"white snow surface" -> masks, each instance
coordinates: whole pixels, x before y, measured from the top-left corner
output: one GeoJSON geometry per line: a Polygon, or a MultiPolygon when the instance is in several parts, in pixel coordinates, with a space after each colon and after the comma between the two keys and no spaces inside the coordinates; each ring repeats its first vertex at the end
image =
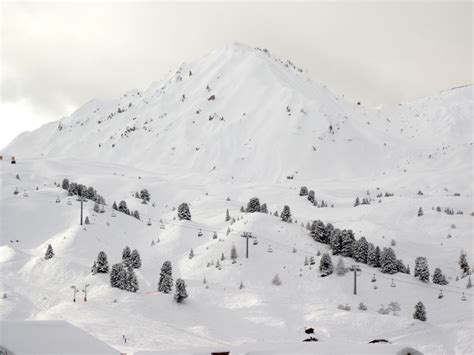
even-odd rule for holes
{"type": "MultiPolygon", "coordinates": [[[[132,90],[115,100],[91,100],[70,116],[19,136],[0,153],[5,157],[0,163],[0,297],[0,320],[66,320],[123,352],[166,352],[198,353],[204,349],[234,349],[234,353],[396,353],[408,345],[426,354],[473,354],[473,290],[467,288],[457,263],[462,248],[473,264],[473,175],[472,86],[444,91],[416,101],[376,110],[347,102],[290,65],[268,53],[234,43],[190,63],[183,63],[178,71],[144,91],[132,90]],[[336,228],[353,230],[357,238],[364,236],[379,247],[388,247],[395,240],[394,252],[413,270],[416,256],[427,256],[431,273],[439,266],[450,280],[447,286],[427,284],[405,274],[386,275],[364,264],[357,279],[358,293],[353,295],[353,275],[319,277],[317,251],[328,252],[328,246],[314,242],[301,225],[316,219],[333,223],[336,228]],[[141,252],[143,267],[136,271],[141,290],[134,294],[110,287],[107,274],[90,275],[91,266],[100,250],[106,252],[110,265],[121,261],[121,252],[126,245],[141,252]],[[93,213],[93,202],[83,204],[91,225],[79,226],[79,203],[73,196],[68,206],[66,192],[53,184],[65,178],[93,187],[108,201],[103,214],[93,213]],[[183,277],[190,297],[181,304],[174,303],[173,296],[156,292],[160,268],[165,259],[172,261],[174,278],[183,277]],[[270,214],[248,214],[238,211],[254,195],[267,204],[271,213],[289,204],[295,223],[285,223],[270,214]],[[111,202],[126,200],[129,208],[140,211],[142,222],[120,213],[112,217],[111,202]],[[332,208],[316,208],[298,194],[302,184],[315,191],[317,201],[326,200],[332,208]],[[72,302],[71,285],[82,286],[89,283],[88,301],[72,302]],[[182,202],[189,202],[193,221],[177,221],[175,208],[182,202]],[[422,300],[427,310],[428,322],[413,320],[414,304],[422,300]],[[246,260],[243,230],[258,236],[259,245],[250,244],[250,257],[246,260]],[[381,315],[376,311],[394,300],[402,306],[398,314],[381,315]],[[151,191],[151,203],[144,205],[132,195],[144,187],[151,191]],[[319,342],[302,344],[305,327],[314,327],[319,342]],[[372,204],[352,207],[356,196],[374,198],[372,204]],[[229,259],[231,246],[237,246],[238,262],[233,265],[229,259]],[[391,345],[367,345],[375,338],[390,339],[391,345]],[[437,206],[465,213],[450,215],[431,209],[437,206]],[[43,260],[47,244],[53,245],[55,257],[43,260]],[[218,260],[225,253],[221,271],[207,263],[218,260]],[[315,255],[316,266],[303,266],[304,258],[315,255]],[[270,281],[277,272],[283,284],[275,287],[270,281]],[[226,208],[238,222],[225,222],[226,208]],[[338,310],[338,304],[351,305],[351,311],[338,310]],[[358,311],[359,301],[367,305],[368,311],[358,311]],[[373,289],[372,274],[376,274],[378,289],[373,289]],[[12,154],[17,157],[17,165],[7,161],[12,154]],[[424,208],[424,216],[417,217],[418,207],[424,208]],[[393,197],[374,197],[389,191],[393,197]],[[187,258],[191,247],[195,258],[187,258]],[[437,299],[442,288],[445,298],[437,299]],[[463,291],[468,300],[460,300],[463,291]],[[219,238],[211,239],[215,230],[219,238]]],[[[345,258],[346,267],[355,261],[345,258]]]]}

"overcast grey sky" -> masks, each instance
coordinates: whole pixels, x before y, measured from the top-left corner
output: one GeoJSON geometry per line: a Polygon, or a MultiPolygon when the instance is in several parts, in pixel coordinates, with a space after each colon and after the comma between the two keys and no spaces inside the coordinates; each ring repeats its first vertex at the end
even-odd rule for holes
{"type": "Polygon", "coordinates": [[[452,3],[427,2],[369,3],[307,3],[275,3],[271,2],[247,3],[164,3],[150,2],[116,3],[95,1],[78,3],[19,3],[3,2],[1,6],[1,63],[0,148],[22,131],[33,129],[46,122],[59,119],[93,97],[112,98],[131,88],[146,89],[151,82],[159,79],[170,70],[174,70],[184,61],[189,61],[213,49],[235,41],[267,48],[273,53],[308,69],[311,77],[352,100],[361,101],[373,106],[409,100],[451,87],[472,83],[473,42],[472,25],[472,2],[452,3]]]}

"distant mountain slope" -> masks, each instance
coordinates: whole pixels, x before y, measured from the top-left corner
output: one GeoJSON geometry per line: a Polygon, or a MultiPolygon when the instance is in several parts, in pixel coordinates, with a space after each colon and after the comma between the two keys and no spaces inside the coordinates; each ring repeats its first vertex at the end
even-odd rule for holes
{"type": "Polygon", "coordinates": [[[162,81],[153,83],[146,91],[133,90],[114,100],[91,100],[68,117],[17,137],[4,151],[20,157],[31,157],[39,155],[114,162],[146,169],[173,169],[179,172],[209,173],[210,178],[247,180],[256,179],[279,181],[296,174],[303,177],[354,176],[377,176],[393,170],[406,170],[407,156],[414,159],[423,154],[428,155],[445,146],[472,142],[472,87],[457,89],[419,100],[410,104],[375,110],[349,104],[324,87],[309,80],[303,71],[289,62],[274,57],[267,51],[235,43],[182,66],[162,81]]]}

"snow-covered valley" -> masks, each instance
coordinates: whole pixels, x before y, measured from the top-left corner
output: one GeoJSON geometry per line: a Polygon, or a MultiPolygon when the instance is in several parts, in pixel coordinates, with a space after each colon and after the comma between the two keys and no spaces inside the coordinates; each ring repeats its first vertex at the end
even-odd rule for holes
{"type": "Polygon", "coordinates": [[[376,109],[350,103],[310,79],[292,63],[272,56],[266,51],[235,43],[189,63],[184,63],[178,71],[144,91],[132,90],[115,100],[91,100],[68,117],[22,134],[3,150],[0,165],[0,254],[1,280],[0,319],[65,319],[124,352],[234,349],[234,354],[259,350],[293,353],[394,353],[407,345],[427,354],[469,354],[473,352],[473,295],[457,261],[463,249],[471,265],[473,261],[473,185],[472,86],[449,90],[409,103],[376,109]],[[379,248],[391,247],[404,264],[410,266],[411,273],[390,273],[343,256],[346,268],[358,263],[357,295],[353,295],[353,271],[321,277],[319,267],[322,254],[330,253],[335,269],[340,257],[333,254],[329,245],[313,240],[307,227],[315,220],[354,232],[356,240],[363,236],[379,248]],[[110,266],[121,262],[124,246],[138,250],[143,265],[135,270],[139,286],[137,293],[110,287],[110,274],[90,272],[100,250],[105,252],[110,266]],[[106,202],[103,213],[94,211],[94,201],[86,200],[83,214],[91,223],[80,226],[80,202],[60,186],[64,178],[96,189],[106,202]],[[172,262],[174,280],[181,277],[186,283],[189,296],[182,304],[157,289],[161,266],[166,259],[172,262]],[[414,277],[415,258],[427,257],[430,273],[429,283],[414,277]],[[268,213],[241,212],[253,196],[267,205],[268,213]],[[140,220],[112,209],[112,204],[122,200],[139,213],[140,220]],[[421,300],[426,308],[427,322],[413,319],[415,305],[421,300]],[[192,220],[179,220],[177,210],[182,202],[188,203],[192,220]],[[449,283],[442,286],[431,281],[436,267],[441,268],[449,283]],[[318,342],[302,343],[305,327],[313,327],[318,342]],[[315,192],[316,206],[299,193],[302,185],[315,192]],[[80,291],[88,283],[87,303],[82,301],[84,293],[77,293],[78,302],[72,302],[74,284],[80,291]],[[284,222],[280,216],[285,204],[291,208],[292,223],[284,222]],[[152,195],[147,205],[134,195],[144,188],[152,195]],[[251,232],[258,242],[251,238],[247,260],[244,232],[251,232]],[[366,344],[377,338],[389,339],[393,344],[366,344]],[[51,243],[55,256],[46,260],[44,252],[51,243]],[[235,264],[230,258],[232,245],[238,253],[235,264]],[[353,206],[357,197],[370,203],[353,206]],[[282,285],[271,283],[277,273],[282,285]],[[10,164],[10,155],[16,156],[16,164],[10,164]],[[358,309],[362,301],[368,310],[358,309]],[[304,264],[313,257],[314,265],[304,264]],[[337,308],[348,305],[350,310],[337,308]]]}

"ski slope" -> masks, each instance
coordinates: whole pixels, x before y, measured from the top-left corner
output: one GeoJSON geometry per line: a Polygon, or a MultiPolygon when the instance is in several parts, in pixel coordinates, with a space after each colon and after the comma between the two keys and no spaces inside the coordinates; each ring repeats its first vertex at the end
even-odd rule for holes
{"type": "MultiPolygon", "coordinates": [[[[133,90],[114,100],[91,100],[68,117],[23,134],[1,151],[6,160],[0,161],[0,264],[2,276],[0,319],[66,320],[124,352],[198,352],[210,349],[233,349],[235,353],[263,352],[310,353],[319,352],[394,353],[408,346],[428,354],[468,354],[473,352],[473,290],[467,288],[457,263],[460,251],[465,250],[472,265],[473,191],[472,146],[472,87],[450,90],[398,106],[373,109],[350,103],[308,78],[303,70],[266,52],[235,43],[181,66],[178,71],[144,91],[133,90]],[[363,236],[380,247],[388,247],[395,240],[394,252],[413,270],[416,256],[427,256],[431,273],[439,266],[450,281],[447,286],[426,284],[407,274],[388,275],[363,264],[357,278],[357,295],[353,295],[353,274],[320,278],[318,252],[328,252],[328,246],[312,241],[303,225],[315,219],[354,231],[356,238],[363,236]],[[134,294],[110,287],[108,275],[89,273],[99,251],[106,251],[110,265],[120,262],[124,246],[140,251],[143,267],[136,272],[141,290],[134,294]],[[94,213],[92,201],[83,205],[92,224],[79,226],[80,203],[61,189],[53,184],[65,178],[93,187],[106,199],[105,213],[94,213]],[[156,292],[161,265],[166,259],[172,262],[174,279],[181,277],[187,282],[189,298],[179,305],[168,295],[156,292]],[[295,223],[286,223],[271,214],[239,212],[256,195],[272,214],[289,204],[295,223]],[[140,211],[141,221],[120,213],[112,217],[111,202],[125,200],[131,209],[140,211]],[[316,208],[298,194],[301,185],[315,190],[317,201],[326,200],[332,208],[316,208]],[[175,208],[182,202],[189,202],[193,221],[177,221],[175,208]],[[80,288],[89,283],[88,301],[72,302],[72,284],[80,288]],[[415,303],[422,300],[427,310],[428,322],[415,321],[412,317],[415,303]],[[304,327],[314,327],[319,343],[302,344],[304,327]],[[400,303],[399,314],[381,315],[377,310],[393,301],[400,303]],[[151,203],[144,205],[132,195],[144,187],[151,191],[151,203]],[[249,258],[245,259],[245,230],[253,233],[259,244],[250,243],[249,258]],[[463,211],[463,215],[450,215],[431,209],[437,206],[463,211]],[[356,196],[375,198],[371,204],[353,207],[356,196]],[[44,261],[47,244],[53,245],[55,257],[44,261]],[[238,261],[233,265],[229,258],[232,245],[237,247],[238,261]],[[367,345],[375,338],[389,339],[390,345],[367,345]],[[207,264],[216,261],[224,254],[221,270],[207,264]],[[304,258],[314,256],[316,265],[304,267],[304,258]],[[272,285],[271,280],[278,273],[283,285],[272,285]],[[237,222],[225,222],[226,208],[237,222]],[[9,164],[8,155],[16,155],[18,164],[9,164]],[[367,304],[368,311],[358,311],[359,302],[367,304]],[[375,195],[387,192],[395,195],[378,199],[375,195]],[[351,306],[351,311],[337,309],[339,304],[351,306]],[[425,213],[421,218],[416,215],[420,205],[425,213]],[[441,288],[445,298],[437,299],[441,288]],[[195,257],[187,257],[192,247],[195,257]]],[[[345,258],[347,268],[355,261],[345,258]]]]}

